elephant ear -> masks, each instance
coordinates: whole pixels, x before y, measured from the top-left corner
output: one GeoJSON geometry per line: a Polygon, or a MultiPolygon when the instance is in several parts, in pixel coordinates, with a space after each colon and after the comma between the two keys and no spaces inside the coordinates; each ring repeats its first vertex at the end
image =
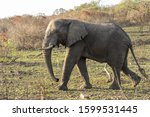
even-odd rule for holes
{"type": "Polygon", "coordinates": [[[84,23],[80,22],[81,21],[77,21],[73,20],[75,21],[71,21],[69,28],[67,40],[66,45],[69,47],[78,41],[83,39],[88,33],[86,29],[85,28],[84,23]]]}

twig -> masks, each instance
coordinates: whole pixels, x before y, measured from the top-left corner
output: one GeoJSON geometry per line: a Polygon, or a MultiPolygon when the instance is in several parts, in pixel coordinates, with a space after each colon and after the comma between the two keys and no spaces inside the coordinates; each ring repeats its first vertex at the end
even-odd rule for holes
{"type": "Polygon", "coordinates": [[[44,96],[45,90],[44,92],[44,87],[41,86],[40,89],[40,100],[44,100],[44,96]]]}
{"type": "Polygon", "coordinates": [[[43,53],[42,52],[39,54],[34,56],[37,57],[38,57],[42,55],[43,53]]]}
{"type": "Polygon", "coordinates": [[[108,82],[111,82],[112,80],[112,76],[111,78],[110,74],[106,68],[107,68],[107,64],[105,64],[104,69],[104,70],[108,76],[108,82]]]}

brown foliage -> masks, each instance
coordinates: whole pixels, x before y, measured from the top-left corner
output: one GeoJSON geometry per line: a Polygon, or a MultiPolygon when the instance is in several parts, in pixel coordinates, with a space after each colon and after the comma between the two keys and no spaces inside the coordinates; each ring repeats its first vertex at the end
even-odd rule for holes
{"type": "Polygon", "coordinates": [[[11,17],[11,19],[12,25],[9,30],[8,33],[9,38],[12,39],[15,44],[18,50],[19,49],[36,49],[41,47],[41,45],[44,35],[45,29],[48,23],[47,19],[44,18],[46,17],[36,17],[28,16],[24,16],[18,19],[18,17],[13,18],[13,21],[11,17]]]}
{"type": "Polygon", "coordinates": [[[150,21],[150,2],[142,2],[138,4],[132,4],[131,6],[128,2],[128,4],[122,4],[115,6],[103,8],[94,8],[93,10],[93,7],[89,8],[83,8],[83,10],[81,6],[80,10],[73,10],[67,11],[58,15],[46,16],[33,16],[29,15],[17,16],[12,17],[8,19],[1,19],[0,22],[0,46],[2,46],[4,41],[7,41],[8,39],[13,41],[16,48],[19,49],[34,49],[41,48],[41,44],[44,36],[45,30],[50,20],[56,18],[62,18],[79,19],[83,21],[91,22],[94,23],[109,22],[113,22],[117,23],[121,25],[137,25],[142,25],[146,23],[148,24],[150,21]]]}

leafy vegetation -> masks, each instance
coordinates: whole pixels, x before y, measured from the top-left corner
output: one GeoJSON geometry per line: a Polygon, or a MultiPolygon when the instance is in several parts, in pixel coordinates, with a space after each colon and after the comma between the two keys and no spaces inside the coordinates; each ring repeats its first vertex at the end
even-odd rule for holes
{"type": "Polygon", "coordinates": [[[90,3],[86,3],[76,7],[72,10],[67,11],[63,8],[57,9],[54,11],[54,15],[50,16],[45,16],[42,14],[37,15],[39,16],[34,16],[28,15],[9,17],[11,18],[0,19],[0,46],[3,46],[3,43],[5,43],[5,41],[10,40],[14,42],[14,46],[19,50],[23,50],[36,49],[41,48],[41,42],[42,42],[46,27],[47,27],[48,23],[51,19],[58,18],[72,18],[94,23],[109,22],[113,22],[123,26],[139,25],[140,27],[140,32],[142,32],[143,28],[143,26],[148,25],[150,30],[150,6],[150,2],[145,0],[141,2],[138,0],[125,0],[121,3],[118,5],[106,7],[103,7],[99,5],[99,0],[95,0],[90,3]]]}
{"type": "Polygon", "coordinates": [[[80,4],[82,5],[75,7],[75,10],[79,11],[84,10],[92,10],[90,9],[96,10],[100,9],[99,2],[100,1],[93,1],[89,3],[80,4]]]}

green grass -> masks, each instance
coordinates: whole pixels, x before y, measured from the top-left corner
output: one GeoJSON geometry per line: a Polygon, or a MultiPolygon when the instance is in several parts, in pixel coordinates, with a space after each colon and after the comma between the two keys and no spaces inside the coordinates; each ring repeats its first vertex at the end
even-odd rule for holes
{"type": "MultiPolygon", "coordinates": [[[[146,80],[142,79],[141,83],[137,86],[136,91],[132,86],[132,81],[121,72],[121,76],[123,91],[109,90],[110,83],[106,83],[107,79],[107,76],[103,69],[104,64],[99,63],[91,60],[87,60],[87,64],[91,82],[94,88],[86,90],[81,87],[84,83],[84,82],[77,69],[77,67],[75,67],[71,75],[70,80],[68,84],[69,91],[59,91],[58,88],[59,84],[52,81],[47,71],[46,65],[43,60],[43,56],[39,55],[42,51],[13,51],[9,54],[12,56],[1,56],[0,59],[0,99],[58,99],[80,99],[80,94],[82,93],[88,96],[89,99],[103,100],[108,99],[108,100],[113,99],[126,99],[126,97],[129,99],[150,99],[150,80],[146,80]],[[13,58],[17,58],[17,59],[13,61],[13,58]]],[[[137,58],[141,66],[145,69],[147,74],[150,76],[150,43],[144,43],[146,41],[150,39],[150,32],[147,27],[144,27],[144,30],[141,34],[139,31],[139,27],[124,27],[125,30],[129,35],[134,43],[134,50],[137,58]],[[143,43],[144,44],[139,44],[139,40],[143,40],[143,43]]],[[[63,63],[65,55],[65,48],[56,48],[53,52],[53,56],[52,61],[55,75],[59,78],[61,78],[63,63]]],[[[129,60],[128,58],[130,68],[141,76],[133,59],[129,51],[129,60]]],[[[109,72],[113,71],[108,67],[109,72]]]]}

